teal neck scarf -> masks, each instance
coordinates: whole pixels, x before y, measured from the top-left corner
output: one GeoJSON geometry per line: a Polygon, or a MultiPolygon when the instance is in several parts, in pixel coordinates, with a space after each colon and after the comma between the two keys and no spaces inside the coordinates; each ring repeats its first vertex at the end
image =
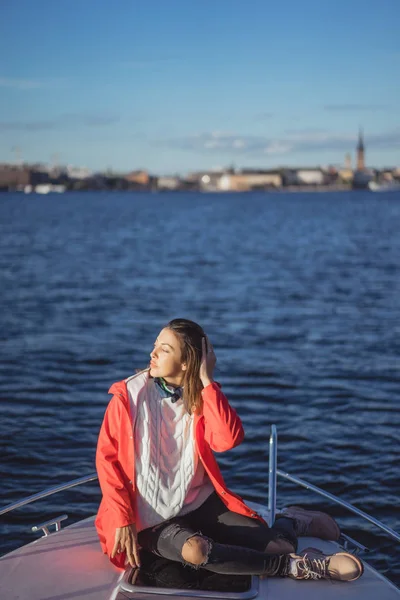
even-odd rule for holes
{"type": "Polygon", "coordinates": [[[183,387],[176,387],[168,386],[163,378],[154,378],[154,381],[160,393],[163,398],[170,398],[172,403],[177,402],[183,395],[183,387]]]}

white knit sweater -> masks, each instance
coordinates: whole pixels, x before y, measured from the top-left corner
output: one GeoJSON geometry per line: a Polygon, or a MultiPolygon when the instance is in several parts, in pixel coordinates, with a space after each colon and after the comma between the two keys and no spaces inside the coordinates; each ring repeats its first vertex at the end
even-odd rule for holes
{"type": "Polygon", "coordinates": [[[137,500],[136,511],[137,527],[138,531],[158,524],[175,516],[180,516],[198,508],[214,490],[213,486],[197,454],[194,437],[193,424],[193,415],[187,414],[182,399],[173,404],[169,398],[162,398],[153,380],[149,379],[146,384],[145,392],[139,395],[134,428],[136,495],[137,500]]]}

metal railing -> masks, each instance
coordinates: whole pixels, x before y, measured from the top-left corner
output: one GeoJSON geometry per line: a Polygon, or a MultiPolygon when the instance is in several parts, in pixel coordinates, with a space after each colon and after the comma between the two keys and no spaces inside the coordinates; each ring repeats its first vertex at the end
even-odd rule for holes
{"type": "Polygon", "coordinates": [[[43,491],[30,496],[24,499],[8,505],[1,509],[0,510],[0,516],[28,504],[59,492],[72,488],[76,486],[81,485],[88,483],[97,479],[97,473],[95,473],[90,475],[82,477],[60,485],[54,486],[43,491]]]}
{"type": "Polygon", "coordinates": [[[373,517],[372,517],[360,509],[328,492],[309,483],[302,479],[279,470],[277,470],[277,475],[295,483],[320,495],[331,500],[335,503],[340,505],[357,515],[365,519],[384,531],[390,536],[397,541],[400,542],[400,534],[385,525],[373,517]]]}
{"type": "Polygon", "coordinates": [[[275,425],[272,424],[269,442],[269,473],[268,496],[268,512],[269,510],[268,523],[270,527],[271,527],[275,520],[276,510],[277,481],[277,429],[275,425]]]}
{"type": "MultiPolygon", "coordinates": [[[[400,543],[400,534],[351,504],[309,483],[302,479],[289,474],[277,469],[277,442],[278,438],[276,425],[272,425],[269,443],[269,484],[268,497],[269,523],[271,526],[275,519],[276,509],[277,485],[277,476],[281,477],[322,496],[343,507],[371,523],[383,531],[396,541],[400,543]]],[[[0,510],[0,516],[33,502],[65,490],[88,483],[97,479],[97,473],[91,474],[53,487],[6,506],[0,510]]]]}
{"type": "Polygon", "coordinates": [[[277,429],[275,425],[271,425],[271,430],[269,442],[269,477],[268,500],[268,508],[269,512],[268,523],[271,526],[275,519],[276,509],[277,485],[277,476],[281,477],[318,494],[345,508],[350,511],[368,521],[386,533],[396,541],[400,543],[400,534],[351,504],[326,491],[299,478],[277,469],[277,429]]]}
{"type": "Polygon", "coordinates": [[[55,525],[55,530],[56,532],[61,530],[61,522],[67,519],[68,515],[64,514],[60,516],[49,520],[45,522],[38,525],[36,525],[31,528],[33,532],[38,532],[36,531],[42,530],[44,534],[44,536],[46,536],[50,535],[50,532],[49,527],[53,525],[55,525]]]}

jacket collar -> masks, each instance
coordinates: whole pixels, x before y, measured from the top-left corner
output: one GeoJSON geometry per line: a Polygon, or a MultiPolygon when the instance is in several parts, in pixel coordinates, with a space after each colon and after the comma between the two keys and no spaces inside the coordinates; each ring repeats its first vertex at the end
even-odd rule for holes
{"type": "Polygon", "coordinates": [[[167,384],[163,378],[154,378],[153,380],[156,387],[158,391],[162,398],[170,398],[172,403],[176,403],[180,399],[182,398],[183,394],[183,387],[173,387],[167,384]]]}

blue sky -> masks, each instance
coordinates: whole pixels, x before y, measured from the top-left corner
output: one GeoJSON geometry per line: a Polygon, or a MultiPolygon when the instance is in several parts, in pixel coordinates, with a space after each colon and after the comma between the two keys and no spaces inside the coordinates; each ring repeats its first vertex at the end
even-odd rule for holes
{"type": "Polygon", "coordinates": [[[49,162],[55,154],[59,163],[98,169],[130,170],[144,168],[163,174],[224,166],[273,168],[278,166],[342,164],[347,151],[353,155],[360,124],[365,130],[367,166],[400,165],[400,71],[399,0],[282,0],[277,3],[264,0],[123,0],[1,0],[0,13],[0,161],[14,161],[16,146],[25,161],[49,162]]]}

